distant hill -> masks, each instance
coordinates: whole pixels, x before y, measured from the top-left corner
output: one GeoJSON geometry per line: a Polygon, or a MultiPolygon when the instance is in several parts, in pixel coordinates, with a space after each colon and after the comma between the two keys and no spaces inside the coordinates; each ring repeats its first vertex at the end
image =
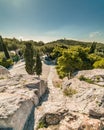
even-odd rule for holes
{"type": "MultiPolygon", "coordinates": [[[[46,43],[45,43],[41,41],[37,42],[32,40],[26,41],[22,41],[21,39],[21,41],[17,39],[13,38],[12,39],[8,38],[3,38],[4,43],[7,45],[8,49],[8,50],[12,50],[21,49],[19,48],[24,49],[25,45],[25,43],[30,42],[33,44],[34,48],[39,48],[37,49],[41,48],[43,48],[39,50],[43,50],[47,48],[50,48],[50,52],[55,46],[61,46],[66,47],[79,45],[85,47],[91,47],[91,46],[93,42],[78,41],[75,40],[61,39],[54,41],[46,43]]],[[[96,42],[96,48],[101,48],[101,49],[103,48],[104,50],[104,44],[102,43],[100,43],[96,42]]],[[[1,52],[1,48],[0,46],[0,50],[1,52]]]]}
{"type": "MultiPolygon", "coordinates": [[[[70,46],[74,46],[79,45],[83,47],[91,47],[91,46],[93,42],[92,42],[78,41],[74,40],[60,39],[58,40],[46,43],[45,46],[56,46],[54,45],[63,46],[68,46],[66,47],[70,46]]],[[[104,44],[102,43],[100,43],[96,42],[96,49],[103,49],[104,51],[104,44]]]]}

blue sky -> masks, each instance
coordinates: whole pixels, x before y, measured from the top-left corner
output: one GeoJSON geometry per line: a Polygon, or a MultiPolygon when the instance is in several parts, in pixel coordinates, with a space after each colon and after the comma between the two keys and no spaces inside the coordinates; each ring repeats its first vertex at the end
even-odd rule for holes
{"type": "Polygon", "coordinates": [[[51,41],[62,38],[79,40],[88,41],[93,41],[104,42],[104,0],[0,0],[0,34],[4,37],[12,37],[21,38],[26,40],[31,39],[38,41],[42,40],[43,42],[51,41]]]}

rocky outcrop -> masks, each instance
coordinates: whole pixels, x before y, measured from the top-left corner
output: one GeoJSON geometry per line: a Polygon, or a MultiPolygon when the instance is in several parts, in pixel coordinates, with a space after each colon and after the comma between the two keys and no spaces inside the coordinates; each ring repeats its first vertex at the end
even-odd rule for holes
{"type": "Polygon", "coordinates": [[[103,129],[103,125],[101,121],[97,119],[90,118],[86,115],[67,111],[68,110],[63,110],[64,112],[64,116],[62,118],[58,118],[60,117],[60,109],[59,112],[55,113],[47,113],[40,119],[40,123],[39,126],[41,127],[41,123],[43,123],[44,128],[40,128],[38,126],[38,130],[101,130],[103,129]],[[50,118],[47,118],[48,117],[50,118]]]}
{"type": "Polygon", "coordinates": [[[30,128],[30,129],[29,130],[33,130],[34,128],[34,118],[31,116],[34,115],[34,106],[38,106],[37,105],[39,102],[40,97],[43,95],[47,87],[45,82],[37,79],[33,76],[30,76],[26,74],[26,75],[14,75],[7,78],[3,79],[0,80],[0,126],[2,129],[5,128],[13,128],[13,130],[28,130],[28,128],[30,128]],[[31,127],[31,128],[28,126],[32,126],[32,122],[33,123],[33,127],[31,127]],[[30,123],[29,123],[31,119],[33,121],[30,123]]]}
{"type": "MultiPolygon", "coordinates": [[[[104,87],[101,86],[94,83],[91,83],[93,84],[84,81],[80,81],[79,79],[80,75],[86,74],[83,76],[85,76],[90,79],[90,78],[94,79],[93,77],[95,76],[102,75],[104,74],[104,70],[88,70],[88,72],[87,74],[87,69],[86,71],[80,72],[77,73],[79,74],[69,80],[65,80],[60,88],[53,87],[52,83],[50,86],[50,80],[49,82],[49,86],[50,94],[47,102],[43,103],[44,104],[37,109],[41,111],[40,112],[39,117],[41,114],[40,120],[40,127],[37,129],[42,130],[103,130],[104,128],[104,87]],[[63,90],[67,88],[71,88],[77,91],[78,92],[74,94],[71,96],[72,97],[63,95],[63,90]],[[63,111],[67,111],[61,119],[60,115],[60,110],[63,111]],[[41,125],[41,122],[42,123],[44,124],[41,125]],[[44,128],[40,128],[43,127],[44,125],[44,128]]],[[[103,82],[102,78],[101,80],[100,78],[99,82],[103,82]]]]}
{"type": "Polygon", "coordinates": [[[41,125],[42,122],[46,128],[47,127],[51,125],[58,125],[62,119],[64,119],[68,112],[68,110],[62,110],[60,111],[60,110],[54,113],[45,113],[41,119],[40,118],[38,128],[40,124],[41,125]]]}
{"type": "Polygon", "coordinates": [[[100,107],[95,107],[97,108],[91,108],[89,111],[89,115],[96,118],[100,118],[103,117],[104,119],[104,108],[100,107]]]}

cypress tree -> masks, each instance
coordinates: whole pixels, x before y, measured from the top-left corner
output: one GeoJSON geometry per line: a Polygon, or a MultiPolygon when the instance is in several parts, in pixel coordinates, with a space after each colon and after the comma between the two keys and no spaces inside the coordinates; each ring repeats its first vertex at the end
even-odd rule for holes
{"type": "Polygon", "coordinates": [[[11,58],[10,57],[9,53],[5,44],[3,41],[2,37],[0,35],[0,44],[2,48],[2,52],[3,50],[6,58],[7,59],[11,58]]]}
{"type": "Polygon", "coordinates": [[[42,63],[40,58],[39,53],[37,53],[36,58],[36,63],[35,70],[37,75],[40,76],[42,73],[42,63]]]}
{"type": "Polygon", "coordinates": [[[93,42],[90,49],[89,54],[94,53],[96,48],[96,42],[93,42]]]}
{"type": "Polygon", "coordinates": [[[26,43],[25,54],[24,52],[25,64],[25,68],[28,74],[33,75],[34,73],[34,64],[35,62],[33,58],[34,54],[33,51],[34,53],[33,48],[33,47],[31,43],[26,43]]]}

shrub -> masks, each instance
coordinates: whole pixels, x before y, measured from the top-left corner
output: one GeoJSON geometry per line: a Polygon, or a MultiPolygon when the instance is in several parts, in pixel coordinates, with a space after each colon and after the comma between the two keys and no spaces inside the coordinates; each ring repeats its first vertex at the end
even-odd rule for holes
{"type": "Polygon", "coordinates": [[[74,89],[70,87],[66,87],[68,88],[65,88],[63,92],[65,96],[73,97],[72,96],[77,93],[77,90],[74,89]]]}
{"type": "Polygon", "coordinates": [[[84,77],[82,74],[79,78],[80,81],[84,81],[92,84],[94,83],[94,81],[90,79],[85,77],[84,77]]]}
{"type": "Polygon", "coordinates": [[[86,78],[82,75],[79,77],[80,82],[81,81],[85,81],[86,78]]]}
{"type": "Polygon", "coordinates": [[[20,58],[19,57],[17,54],[13,56],[12,57],[12,58],[14,62],[18,62],[20,58]]]}
{"type": "Polygon", "coordinates": [[[0,65],[4,66],[4,67],[8,68],[13,65],[13,61],[10,59],[3,59],[1,60],[0,61],[0,65]]]}
{"type": "Polygon", "coordinates": [[[46,127],[46,125],[44,121],[40,121],[37,127],[37,129],[46,127]]]}
{"type": "Polygon", "coordinates": [[[0,80],[3,80],[4,78],[5,77],[0,77],[0,80]]]}
{"type": "Polygon", "coordinates": [[[104,58],[103,58],[100,60],[95,62],[93,65],[94,68],[100,68],[104,69],[104,58]]]}

